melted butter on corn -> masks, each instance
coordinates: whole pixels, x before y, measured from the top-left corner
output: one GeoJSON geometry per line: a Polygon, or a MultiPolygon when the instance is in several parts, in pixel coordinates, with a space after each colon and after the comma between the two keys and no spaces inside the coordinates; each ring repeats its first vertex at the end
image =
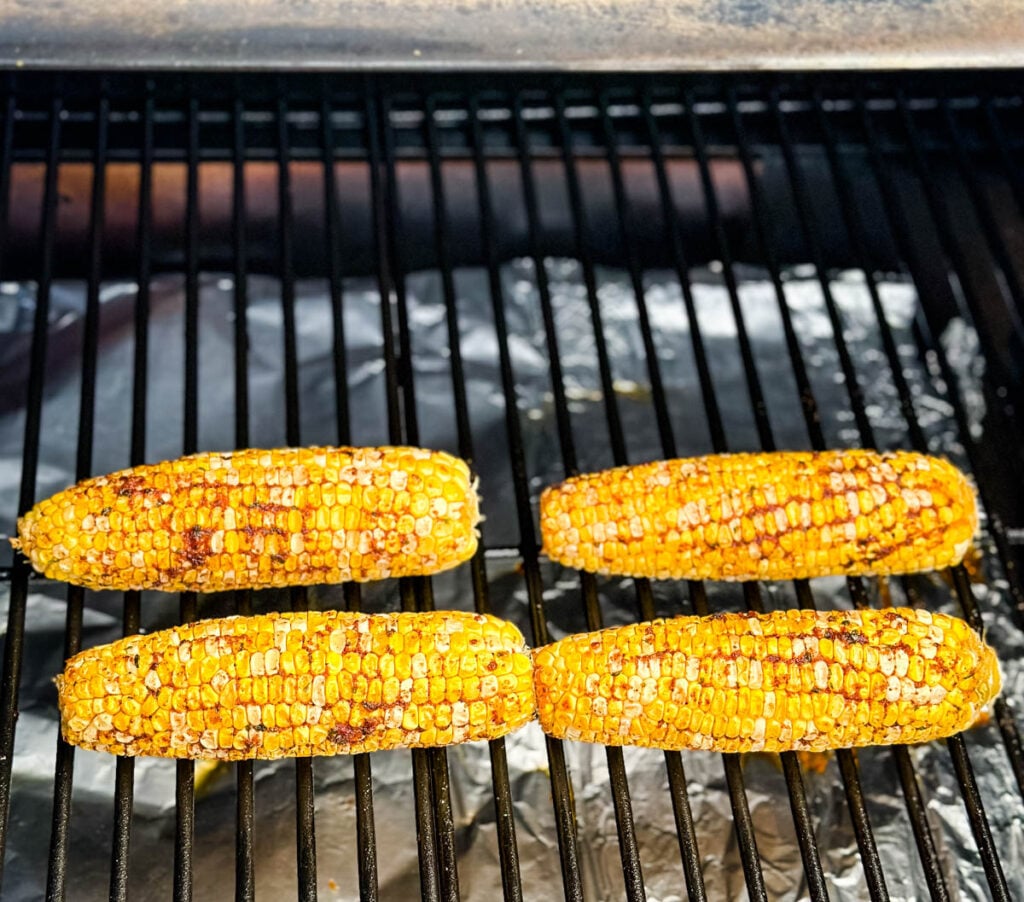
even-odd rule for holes
{"type": "Polygon", "coordinates": [[[971,725],[1000,689],[1000,677],[995,654],[964,621],[943,614],[898,608],[878,611],[826,612],[794,610],[763,614],[729,614],[661,620],[570,636],[534,652],[536,699],[541,727],[555,738],[607,744],[736,752],[820,751],[857,746],[924,742],[951,735],[971,725]]]}
{"type": "Polygon", "coordinates": [[[529,722],[535,714],[531,659],[517,627],[491,616],[449,612],[366,615],[343,612],[305,612],[205,620],[87,650],[70,659],[57,682],[63,735],[70,744],[120,755],[232,760],[354,753],[406,747],[428,747],[499,737],[529,722]]]}
{"type": "Polygon", "coordinates": [[[880,453],[863,450],[718,455],[655,462],[576,477],[544,491],[539,507],[543,547],[549,558],[570,567],[591,572],[663,579],[776,580],[832,575],[892,574],[944,568],[960,562],[979,526],[974,491],[963,474],[945,460],[909,452],[880,453]]]}
{"type": "Polygon", "coordinates": [[[18,523],[19,541],[14,542],[43,575],[95,589],[143,589],[212,591],[354,581],[436,573],[470,559],[477,547],[478,500],[467,464],[445,453],[406,447],[356,448],[320,447],[199,454],[86,480],[36,505],[18,523]]]}

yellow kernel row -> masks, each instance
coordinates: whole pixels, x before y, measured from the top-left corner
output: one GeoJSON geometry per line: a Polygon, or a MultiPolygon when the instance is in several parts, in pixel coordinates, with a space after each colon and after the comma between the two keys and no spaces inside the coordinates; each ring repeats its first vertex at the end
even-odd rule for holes
{"type": "Polygon", "coordinates": [[[122,755],[149,755],[230,760],[361,752],[392,748],[437,746],[501,736],[534,718],[532,661],[521,634],[514,625],[490,616],[451,612],[368,615],[338,612],[307,612],[207,620],[90,649],[71,658],[57,684],[64,738],[72,744],[122,755]]]}
{"type": "Polygon", "coordinates": [[[731,752],[809,750],[930,741],[968,727],[1000,689],[999,669],[994,653],[962,619],[899,607],[880,611],[835,612],[791,611],[675,618],[573,635],[530,653],[516,627],[494,617],[451,612],[379,615],[315,612],[203,621],[90,649],[73,657],[57,681],[63,733],[69,743],[118,754],[235,759],[328,754],[443,745],[502,736],[538,716],[543,730],[557,738],[609,744],[731,752]]]}
{"type": "Polygon", "coordinates": [[[967,728],[1000,690],[1000,677],[995,652],[961,619],[914,609],[898,608],[877,611],[825,612],[794,610],[762,614],[728,614],[660,620],[568,637],[534,652],[535,682],[539,721],[545,732],[557,738],[608,744],[735,752],[800,750],[817,751],[858,746],[931,741],[967,728]]]}
{"type": "Polygon", "coordinates": [[[478,499],[467,463],[444,453],[404,447],[360,448],[314,447],[199,454],[89,479],[39,503],[19,520],[16,545],[45,576],[96,589],[143,589],[212,591],[368,580],[437,573],[469,559],[477,548],[478,499]]]}
{"type": "Polygon", "coordinates": [[[575,477],[543,491],[540,506],[540,524],[544,550],[551,559],[573,568],[598,573],[663,579],[778,580],[833,575],[893,574],[948,567],[961,561],[978,527],[978,515],[973,489],[963,475],[945,460],[909,452],[884,453],[855,449],[838,451],[711,455],[706,457],[660,461],[575,477]]]}

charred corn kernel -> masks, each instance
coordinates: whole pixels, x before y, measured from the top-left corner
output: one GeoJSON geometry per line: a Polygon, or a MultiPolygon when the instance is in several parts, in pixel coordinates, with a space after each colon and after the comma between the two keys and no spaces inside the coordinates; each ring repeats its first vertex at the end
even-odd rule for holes
{"type": "Polygon", "coordinates": [[[370,615],[330,612],[304,612],[200,621],[144,636],[134,636],[76,654],[57,680],[63,735],[70,744],[121,755],[232,760],[337,754],[434,745],[439,734],[433,727],[450,725],[444,744],[498,738],[534,719],[535,711],[531,661],[521,633],[511,624],[491,616],[452,612],[370,615]],[[506,687],[501,693],[450,696],[443,666],[449,656],[473,660],[475,667],[506,687]],[[416,641],[427,664],[421,680],[428,691],[417,694],[416,680],[383,677],[395,655],[388,647],[393,636],[416,641]],[[356,676],[329,665],[329,649],[356,660],[356,676]],[[286,673],[270,661],[284,661],[290,651],[298,674],[286,673]],[[471,713],[460,720],[451,713],[460,706],[471,713]],[[451,650],[456,636],[464,641],[460,651],[451,650]]]}
{"type": "Polygon", "coordinates": [[[971,725],[1001,689],[996,655],[964,621],[942,614],[900,608],[850,612],[781,611],[768,614],[729,614],[661,620],[571,636],[533,652],[539,724],[552,737],[607,744],[733,752],[802,750],[807,751],[896,743],[918,743],[948,736],[971,725]]]}
{"type": "Polygon", "coordinates": [[[95,589],[141,589],[213,591],[355,581],[437,573],[469,559],[477,548],[478,498],[466,463],[447,454],[408,447],[356,448],[315,447],[199,454],[87,480],[36,505],[18,523],[19,539],[14,542],[44,576],[95,589]],[[398,521],[418,510],[412,531],[399,530],[398,521]],[[389,513],[384,514],[378,506],[382,493],[387,493],[389,513]]]}
{"type": "Polygon", "coordinates": [[[576,477],[545,490],[541,497],[540,518],[544,550],[551,559],[570,567],[592,572],[650,578],[740,580],[807,578],[828,575],[892,574],[943,568],[961,561],[979,525],[974,492],[964,475],[946,461],[914,452],[839,451],[717,455],[655,462],[576,477]]]}

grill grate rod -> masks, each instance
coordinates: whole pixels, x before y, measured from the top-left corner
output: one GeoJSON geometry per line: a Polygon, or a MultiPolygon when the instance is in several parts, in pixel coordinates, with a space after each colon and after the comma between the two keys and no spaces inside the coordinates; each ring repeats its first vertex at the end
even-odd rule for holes
{"type": "MultiPolygon", "coordinates": [[[[1000,343],[993,334],[971,274],[971,266],[955,236],[955,217],[933,179],[928,176],[928,164],[912,113],[901,91],[897,91],[896,97],[901,126],[911,158],[911,169],[923,190],[926,203],[938,236],[943,254],[951,264],[960,287],[961,294],[954,293],[963,316],[975,329],[985,351],[986,365],[991,371],[991,380],[1006,391],[1005,406],[1017,428],[1021,428],[1020,415],[1021,393],[1007,367],[1006,355],[1000,352],[1000,343]]],[[[1019,334],[1017,339],[1024,340],[1019,334]]]]}
{"type": "MultiPolygon", "coordinates": [[[[232,110],[232,221],[234,345],[235,444],[237,448],[249,447],[248,343],[247,320],[248,287],[246,266],[247,246],[245,182],[244,174],[245,156],[244,107],[240,90],[236,89],[232,110]]],[[[255,896],[254,846],[255,842],[255,809],[254,764],[251,760],[238,762],[235,766],[236,780],[236,867],[235,902],[252,902],[255,896]]],[[[234,593],[237,614],[245,616],[253,613],[251,590],[239,590],[234,593]]]]}
{"type": "MultiPolygon", "coordinates": [[[[505,414],[523,564],[530,607],[534,645],[539,646],[550,641],[543,605],[543,588],[540,575],[537,537],[530,497],[529,477],[526,466],[523,436],[517,406],[516,384],[512,367],[503,293],[492,289],[491,300],[499,353],[501,379],[505,402],[505,414]]],[[[538,201],[521,95],[516,95],[512,101],[514,151],[519,170],[525,207],[529,255],[533,268],[540,300],[549,359],[552,388],[556,402],[556,414],[560,422],[565,412],[562,373],[551,303],[550,287],[540,246],[541,227],[538,201]]],[[[574,795],[566,764],[563,743],[546,735],[545,742],[551,777],[552,797],[565,899],[582,900],[583,893],[574,795]]],[[[563,455],[572,453],[571,444],[566,443],[566,432],[559,428],[559,438],[563,455]]],[[[478,151],[483,152],[483,143],[477,140],[478,151]]],[[[494,219],[491,214],[488,224],[493,225],[494,219]]]]}
{"type": "Polygon", "coordinates": [[[958,734],[948,738],[947,743],[970,822],[977,844],[990,891],[995,902],[1011,902],[1011,898],[989,825],[985,816],[983,805],[973,769],[970,763],[963,736],[958,734]]]}
{"type": "MultiPolygon", "coordinates": [[[[329,266],[329,287],[332,307],[334,368],[338,440],[341,445],[351,444],[349,396],[344,326],[343,270],[340,249],[342,226],[335,169],[335,150],[331,119],[330,86],[325,82],[322,88],[324,95],[321,107],[321,135],[324,166],[325,224],[329,266]]],[[[369,754],[360,754],[353,757],[356,808],[357,862],[360,897],[365,902],[375,902],[379,893],[377,854],[373,801],[372,768],[369,754]]],[[[361,607],[361,589],[358,583],[351,582],[344,585],[343,594],[347,611],[358,611],[361,607]]]]}
{"type": "MultiPolygon", "coordinates": [[[[47,330],[52,283],[58,195],[58,162],[61,143],[61,123],[62,101],[58,90],[51,101],[41,228],[42,258],[36,294],[27,396],[21,482],[17,514],[25,514],[33,504],[39,458],[43,391],[46,366],[47,330]]],[[[18,699],[24,649],[25,623],[30,565],[22,555],[16,555],[13,564],[3,665],[0,681],[0,880],[2,880],[9,820],[10,794],[18,699]]],[[[13,122],[13,116],[7,120],[7,129],[13,122]]],[[[10,155],[2,162],[10,164],[10,155]]]]}
{"type": "MultiPolygon", "coordinates": [[[[401,233],[400,208],[396,197],[397,183],[388,101],[378,97],[375,89],[370,85],[366,101],[366,120],[372,177],[371,185],[377,229],[381,287],[381,306],[386,374],[386,393],[389,416],[389,437],[392,442],[414,441],[407,432],[410,425],[416,431],[416,417],[408,345],[408,330],[399,329],[399,354],[395,350],[395,337],[391,306],[395,304],[395,318],[404,317],[405,289],[397,243],[401,233]]],[[[411,751],[415,805],[415,819],[419,857],[420,891],[424,902],[437,902],[440,898],[437,826],[434,817],[430,763],[424,749],[411,751]]],[[[411,577],[398,581],[402,610],[416,610],[422,589],[411,577]]]]}
{"type": "MultiPolygon", "coordinates": [[[[706,417],[713,447],[720,450],[726,447],[725,431],[720,408],[714,389],[691,282],[689,276],[689,264],[685,255],[679,223],[668,178],[663,149],[663,140],[652,110],[652,100],[649,90],[642,101],[647,135],[653,159],[659,192],[662,219],[668,228],[676,277],[680,288],[691,337],[691,343],[706,417]]],[[[691,866],[699,866],[695,833],[683,857],[690,855],[695,859],[691,866]]],[[[691,582],[689,586],[691,598],[703,600],[703,591],[699,583],[691,582]]],[[[670,444],[666,449],[666,454],[676,454],[674,449],[670,444]]],[[[682,766],[681,756],[676,756],[680,770],[682,766]]],[[[669,757],[670,771],[676,764],[669,757]]],[[[694,830],[691,818],[689,826],[690,834],[694,830]]],[[[685,810],[689,814],[688,802],[685,810]]],[[[809,877],[809,883],[813,884],[813,879],[809,877]]]]}
{"type": "MultiPolygon", "coordinates": [[[[430,775],[430,793],[435,831],[437,836],[438,876],[440,896],[447,901],[460,899],[457,864],[455,833],[446,750],[442,748],[427,749],[421,757],[426,760],[430,775]]],[[[400,357],[406,377],[404,384],[405,395],[406,440],[416,446],[420,441],[416,409],[412,342],[408,319],[408,306],[404,279],[399,279],[400,290],[397,294],[397,318],[399,333],[400,357]]],[[[385,159],[394,189],[391,195],[395,208],[400,204],[399,189],[393,133],[389,127],[385,144],[385,159]]],[[[418,578],[410,581],[413,587],[416,608],[420,610],[435,610],[430,578],[418,578]]],[[[433,198],[434,211],[444,208],[443,187],[439,184],[433,198]]],[[[454,292],[450,268],[443,268],[444,290],[454,292]]],[[[396,213],[393,250],[396,255],[399,242],[401,220],[396,213]]],[[[400,258],[395,255],[396,269],[402,273],[400,258]]]]}
{"type": "MultiPolygon", "coordinates": [[[[808,376],[782,283],[778,262],[767,236],[765,205],[754,169],[750,145],[735,93],[730,91],[728,107],[754,216],[757,247],[769,269],[792,366],[812,447],[820,450],[826,447],[817,403],[808,376]]],[[[839,750],[836,755],[846,792],[848,805],[869,891],[873,899],[885,899],[888,895],[855,761],[850,750],[839,750]]],[[[796,580],[795,585],[800,606],[811,608],[815,606],[808,581],[796,580]]],[[[855,385],[855,377],[847,376],[847,385],[855,385]]],[[[842,344],[840,351],[841,359],[846,349],[842,344]]],[[[783,150],[787,146],[783,136],[783,150]]],[[[849,353],[844,356],[849,363],[849,353]]]]}
{"type": "MultiPolygon", "coordinates": [[[[437,259],[442,278],[453,388],[453,393],[459,454],[472,463],[474,459],[474,447],[470,422],[468,400],[458,323],[457,299],[449,251],[448,223],[444,204],[443,175],[432,98],[426,100],[426,144],[430,166],[437,259]]],[[[511,788],[509,780],[505,742],[503,738],[489,742],[496,820],[499,862],[505,899],[514,901],[523,899],[511,788]]],[[[489,192],[475,108],[470,107],[474,123],[472,136],[477,191],[480,208],[480,230],[487,260],[489,287],[492,298],[501,294],[496,251],[493,244],[489,192]]],[[[470,564],[474,601],[477,610],[482,613],[490,610],[483,538],[470,564]]]]}
{"type": "MultiPolygon", "coordinates": [[[[445,749],[426,749],[412,751],[414,772],[425,790],[417,799],[426,808],[417,814],[432,835],[434,847],[432,865],[437,883],[436,891],[443,900],[456,900],[460,897],[454,831],[446,753],[445,749]]],[[[387,113],[382,120],[385,127],[383,144],[385,165],[392,190],[388,193],[391,256],[396,274],[396,319],[399,341],[397,370],[401,387],[405,425],[405,440],[412,445],[419,444],[418,412],[416,406],[412,340],[409,324],[407,296],[402,258],[399,251],[403,229],[400,207],[400,184],[396,160],[395,137],[391,122],[391,101],[386,99],[383,106],[387,113]]],[[[403,609],[433,610],[435,606],[430,578],[413,578],[400,581],[403,609]]],[[[428,892],[434,892],[432,880],[428,892]]]]}
{"type": "MultiPolygon", "coordinates": [[[[723,275],[736,327],[739,347],[756,427],[763,450],[776,450],[776,444],[767,412],[767,408],[740,302],[734,264],[722,220],[710,166],[707,145],[699,119],[694,112],[695,107],[692,94],[687,93],[683,98],[700,177],[706,210],[723,268],[723,275]]],[[[828,893],[799,764],[795,753],[784,753],[780,755],[809,891],[814,899],[828,899],[828,893]]],[[[754,581],[742,585],[747,608],[759,612],[764,611],[760,585],[754,581]]],[[[797,581],[797,596],[803,606],[814,606],[807,585],[797,581]]],[[[723,446],[719,450],[726,450],[723,437],[723,446]]]]}
{"type": "MultiPolygon", "coordinates": [[[[195,96],[189,96],[187,103],[187,172],[185,218],[184,395],[183,453],[190,454],[198,451],[199,351],[198,223],[199,211],[198,183],[199,105],[195,96]]],[[[195,830],[195,768],[192,760],[176,760],[175,805],[176,817],[174,853],[173,896],[175,902],[188,902],[192,898],[194,882],[193,857],[195,830]]],[[[179,622],[188,623],[197,619],[198,596],[193,592],[183,592],[180,596],[179,622]]]]}
{"type": "MultiPolygon", "coordinates": [[[[107,144],[109,107],[105,85],[101,85],[97,116],[97,131],[90,205],[89,242],[89,266],[82,348],[82,363],[76,460],[76,481],[92,475],[92,464],[99,327],[99,294],[102,264],[102,237],[104,225],[107,144]]],[[[74,747],[65,742],[58,730],[54,784],[54,795],[46,891],[47,900],[64,900],[66,893],[66,876],[74,763],[74,747]]],[[[65,661],[81,649],[84,590],[77,586],[69,586],[66,595],[65,638],[63,656],[65,661]]]]}
{"type": "Polygon", "coordinates": [[[17,112],[15,91],[8,85],[7,97],[3,115],[3,128],[0,132],[0,222],[6,227],[0,230],[0,272],[2,274],[6,249],[12,163],[14,158],[13,151],[14,126],[17,112]]]}
{"type": "MultiPolygon", "coordinates": [[[[752,406],[758,414],[757,426],[764,447],[774,447],[770,428],[764,415],[765,405],[759,381],[753,366],[752,350],[738,306],[738,295],[711,182],[704,144],[699,130],[695,132],[694,151],[698,161],[707,206],[716,240],[722,252],[725,276],[734,308],[741,353],[747,374],[752,406]]],[[[828,895],[801,775],[794,755],[783,755],[782,762],[810,895],[816,900],[827,899],[828,895]]],[[[612,172],[622,242],[626,245],[634,292],[640,306],[644,309],[642,281],[627,226],[629,208],[618,157],[617,142],[609,115],[607,98],[602,98],[601,109],[612,172]]],[[[663,217],[676,229],[677,225],[665,174],[660,135],[649,109],[650,96],[646,96],[648,137],[655,156],[662,197],[663,217]]],[[[747,582],[742,589],[748,609],[763,612],[759,585],[747,582]]],[[[676,267],[684,297],[689,299],[688,314],[692,311],[693,326],[698,318],[692,303],[692,291],[684,264],[676,267]]],[[[726,759],[727,775],[732,792],[742,792],[741,772],[726,759]]],[[[701,386],[708,400],[705,405],[714,411],[720,427],[719,409],[710,380],[701,386]]],[[[666,443],[663,435],[663,451],[667,457],[677,456],[674,439],[666,443]]],[[[703,341],[697,324],[693,334],[693,341],[704,357],[703,341]]],[[[726,450],[724,431],[720,428],[714,439],[720,450],[726,450]]],[[[697,595],[699,609],[706,614],[706,594],[701,590],[697,595]]],[[[740,828],[751,843],[756,840],[751,827],[741,824],[740,828]]],[[[654,406],[665,405],[664,396],[652,391],[654,406]]],[[[640,325],[643,331],[650,333],[649,319],[641,314],[640,325]]],[[[645,346],[653,350],[653,336],[645,335],[645,346]]]]}
{"type": "MultiPolygon", "coordinates": [[[[855,372],[846,365],[851,359],[847,349],[840,315],[828,283],[822,251],[816,237],[814,214],[805,180],[797,163],[787,126],[775,93],[775,125],[782,142],[788,176],[802,233],[808,246],[832,325],[834,338],[840,351],[847,393],[855,412],[858,430],[865,447],[874,447],[876,443],[855,372]]],[[[905,796],[907,809],[930,891],[934,898],[944,898],[946,893],[928,824],[923,815],[919,792],[908,753],[897,746],[893,751],[905,796]]],[[[885,349],[895,353],[889,359],[905,416],[914,412],[908,396],[901,388],[905,382],[893,339],[891,333],[882,336],[885,349]]],[[[866,271],[864,275],[880,327],[885,332],[887,325],[872,274],[866,271]]],[[[847,584],[856,607],[867,607],[869,603],[864,581],[860,579],[849,579],[847,584]]],[[[855,772],[853,758],[840,762],[844,775],[855,772]]],[[[859,825],[855,822],[859,840],[870,827],[864,810],[864,821],[859,825]]],[[[849,217],[853,215],[851,210],[843,210],[848,234],[853,235],[855,231],[849,217]]],[[[915,422],[915,427],[910,427],[911,436],[915,436],[916,422],[907,417],[907,423],[915,422]]],[[[842,201],[853,201],[852,196],[841,195],[842,201]]],[[[882,878],[879,861],[876,877],[882,878]]]]}
{"type": "MultiPolygon", "coordinates": [[[[557,93],[553,99],[561,144],[561,154],[570,201],[573,241],[577,258],[581,263],[595,341],[602,392],[613,459],[616,465],[625,464],[627,455],[623,428],[615,395],[610,360],[601,317],[595,272],[588,248],[589,230],[581,192],[563,94],[557,93]]],[[[605,750],[607,760],[627,898],[640,901],[645,898],[642,871],[622,749],[608,745],[605,750]]],[[[580,573],[581,587],[588,627],[592,630],[600,629],[603,625],[598,598],[596,578],[592,574],[580,573]]],[[[654,609],[647,580],[635,580],[638,599],[646,598],[647,609],[654,609]]],[[[574,476],[578,470],[574,453],[564,463],[567,476],[574,476]]],[[[670,429],[667,417],[659,419],[659,428],[670,429]]],[[[570,431],[563,444],[572,448],[573,439],[570,431]]]]}
{"type": "MultiPolygon", "coordinates": [[[[901,257],[907,261],[909,270],[921,293],[923,292],[918,274],[917,255],[909,238],[913,233],[880,153],[876,131],[862,98],[858,98],[858,120],[868,152],[868,158],[880,195],[885,216],[901,257]]],[[[934,354],[943,380],[949,388],[947,395],[953,409],[959,435],[963,443],[974,473],[982,473],[977,442],[973,439],[961,396],[958,377],[953,370],[941,345],[933,337],[944,325],[934,320],[929,305],[922,305],[923,319],[918,318],[917,330],[928,351],[934,354]],[[930,334],[921,335],[922,329],[930,334]]],[[[978,481],[979,495],[989,517],[988,527],[994,537],[999,557],[1007,574],[1014,611],[1018,623],[1024,623],[1024,585],[1002,521],[990,500],[991,495],[984,481],[978,481]]],[[[1014,447],[1015,441],[1011,435],[999,444],[1008,449],[1014,447]]],[[[1024,793],[1024,778],[1019,777],[1018,781],[1024,793]]],[[[1018,766],[1021,759],[1019,754],[1016,759],[1018,766]]]]}
{"type": "Polygon", "coordinates": [[[1018,335],[1024,336],[1024,292],[1009,250],[993,214],[992,208],[979,182],[968,155],[962,131],[948,98],[942,97],[939,102],[944,126],[962,182],[966,185],[973,209],[987,241],[993,258],[999,268],[1012,303],[1009,311],[1018,335]]]}
{"type": "MultiPolygon", "coordinates": [[[[807,188],[793,154],[784,119],[775,94],[775,118],[793,190],[802,231],[808,243],[818,278],[824,291],[827,283],[826,269],[820,247],[815,237],[813,213],[808,202],[807,188]]],[[[960,785],[990,886],[996,896],[1006,892],[1006,884],[997,858],[991,854],[991,840],[986,819],[978,797],[979,807],[972,810],[973,800],[966,785],[961,779],[960,785]]],[[[873,431],[863,409],[864,401],[862,395],[849,392],[851,404],[860,407],[866,427],[860,429],[862,440],[867,447],[877,446],[873,431]]],[[[825,302],[836,323],[833,327],[837,346],[844,347],[845,341],[842,335],[842,326],[837,309],[833,311],[834,299],[826,291],[825,302]]],[[[863,581],[851,579],[849,583],[855,602],[859,606],[867,606],[867,599],[863,581]]],[[[962,761],[957,762],[955,756],[960,752],[951,744],[958,773],[970,773],[970,765],[966,755],[966,750],[962,748],[962,761]]],[[[888,326],[876,293],[873,298],[880,313],[879,325],[884,331],[888,326]]],[[[972,604],[959,592],[961,605],[967,614],[972,604]]],[[[894,372],[900,369],[899,359],[889,359],[890,367],[894,372]]],[[[976,628],[981,626],[975,605],[972,623],[976,628]]],[[[870,289],[874,286],[869,272],[864,274],[870,289]]],[[[852,374],[845,374],[849,386],[852,374]]]]}
{"type": "MultiPolygon", "coordinates": [[[[874,176],[881,192],[886,216],[903,253],[910,233],[906,220],[881,159],[873,126],[861,102],[861,123],[866,139],[874,176]]],[[[977,447],[972,438],[958,387],[958,381],[940,344],[925,335],[927,347],[934,353],[944,380],[949,388],[948,394],[960,435],[976,474],[982,474],[982,469],[976,465],[977,447]]],[[[1024,753],[1018,728],[1004,698],[1000,696],[992,705],[1018,786],[1024,794],[1024,753]]],[[[965,569],[961,566],[951,570],[958,598],[966,616],[976,629],[982,630],[983,624],[965,569]]],[[[1012,562],[1010,551],[1006,549],[1003,561],[1011,579],[1011,594],[1018,573],[1012,562]]],[[[979,480],[979,492],[984,505],[987,494],[984,481],[979,480]]],[[[1012,446],[1012,438],[1007,438],[1001,445],[1012,446]]],[[[1011,598],[1019,597],[1012,593],[1011,598]]]]}
{"type": "MultiPolygon", "coordinates": [[[[865,277],[882,338],[885,352],[900,400],[900,405],[906,421],[912,446],[920,452],[928,452],[927,442],[919,422],[914,402],[901,365],[894,337],[882,306],[874,274],[865,270],[865,277]]],[[[868,258],[863,238],[867,230],[856,209],[851,185],[842,168],[836,148],[835,137],[817,99],[819,126],[823,133],[832,178],[837,188],[845,218],[846,230],[857,258],[866,262],[868,258]]],[[[999,697],[993,708],[1018,785],[1024,795],[1024,756],[1021,749],[1021,738],[1003,697],[999,697]]],[[[977,459],[975,443],[966,424],[955,380],[947,383],[961,440],[966,450],[974,473],[980,473],[981,469],[974,464],[977,459]]],[[[963,565],[959,565],[956,569],[961,578],[955,582],[958,598],[965,613],[975,628],[982,632],[984,626],[963,565]]],[[[1011,586],[1015,575],[1013,566],[1008,566],[1009,556],[999,555],[1004,568],[1010,570],[1011,586]]],[[[983,481],[978,480],[979,494],[983,505],[988,509],[983,481]]],[[[941,354],[944,376],[949,362],[941,354]]]]}
{"type": "MultiPolygon", "coordinates": [[[[294,245],[288,122],[288,104],[283,84],[278,93],[276,108],[277,141],[279,270],[281,290],[284,369],[285,417],[286,421],[285,438],[288,445],[294,447],[301,444],[297,340],[295,316],[295,280],[293,254],[294,245]]],[[[305,757],[295,760],[296,794],[296,861],[298,884],[298,898],[306,902],[315,902],[317,895],[317,872],[315,838],[315,803],[313,781],[313,758],[305,757]]],[[[305,587],[293,587],[289,593],[292,611],[308,611],[308,599],[305,587]]]]}
{"type": "MultiPolygon", "coordinates": [[[[949,892],[941,867],[933,834],[927,820],[926,808],[908,750],[905,746],[895,746],[892,750],[927,885],[932,899],[937,901],[949,899],[949,892]]],[[[855,202],[852,187],[844,176],[833,130],[822,104],[820,94],[814,95],[814,106],[818,128],[823,137],[831,178],[837,189],[846,232],[858,260],[869,260],[863,238],[866,230],[855,202]]],[[[905,377],[893,335],[882,306],[874,272],[865,269],[864,274],[876,318],[912,446],[919,451],[927,452],[927,443],[917,418],[910,390],[905,377]]]]}
{"type": "Polygon", "coordinates": [[[1019,210],[1024,214],[1024,178],[1020,167],[1014,162],[1009,149],[1009,141],[1004,127],[999,118],[997,107],[992,98],[988,98],[984,104],[985,118],[989,136],[996,148],[1003,168],[1004,175],[1009,182],[1019,210]]]}
{"type": "MultiPolygon", "coordinates": [[[[154,85],[148,80],[141,118],[142,134],[137,232],[138,271],[135,316],[130,463],[133,467],[145,461],[145,449],[147,399],[148,337],[150,294],[152,224],[152,168],[154,153],[154,85]]],[[[111,854],[110,902],[127,902],[128,862],[134,792],[134,758],[118,756],[115,768],[114,806],[111,854]]],[[[136,591],[124,592],[123,609],[123,634],[127,636],[138,632],[140,624],[140,593],[136,591]]]]}

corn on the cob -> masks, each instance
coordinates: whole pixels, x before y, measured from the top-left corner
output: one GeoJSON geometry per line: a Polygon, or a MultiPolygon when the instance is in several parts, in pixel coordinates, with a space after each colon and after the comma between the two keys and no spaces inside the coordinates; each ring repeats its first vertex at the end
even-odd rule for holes
{"type": "Polygon", "coordinates": [[[534,652],[535,683],[539,721],[544,731],[557,738],[609,744],[735,752],[804,750],[811,751],[894,743],[917,743],[948,736],[972,724],[983,707],[999,693],[1000,679],[996,655],[964,621],[938,613],[899,608],[876,611],[840,612],[787,611],[768,614],[729,614],[661,620],[568,637],[534,652]]]}
{"type": "Polygon", "coordinates": [[[20,541],[14,542],[43,575],[95,589],[143,589],[211,591],[367,580],[436,573],[469,559],[477,548],[478,498],[466,463],[448,454],[404,447],[360,448],[315,447],[199,454],[86,480],[36,505],[18,523],[20,541]]]}
{"type": "Polygon", "coordinates": [[[948,462],[913,452],[840,451],[718,455],[656,462],[576,477],[544,490],[539,510],[544,550],[552,560],[577,569],[601,573],[662,579],[777,580],[832,575],[894,574],[947,567],[962,560],[979,523],[974,493],[966,478],[948,462]]]}
{"type": "Polygon", "coordinates": [[[446,612],[371,615],[331,612],[305,612],[207,620],[86,650],[71,658],[57,683],[63,735],[72,745],[124,755],[232,760],[365,752],[404,747],[428,747],[502,736],[532,719],[535,713],[531,661],[520,632],[511,624],[491,616],[446,612]]]}

